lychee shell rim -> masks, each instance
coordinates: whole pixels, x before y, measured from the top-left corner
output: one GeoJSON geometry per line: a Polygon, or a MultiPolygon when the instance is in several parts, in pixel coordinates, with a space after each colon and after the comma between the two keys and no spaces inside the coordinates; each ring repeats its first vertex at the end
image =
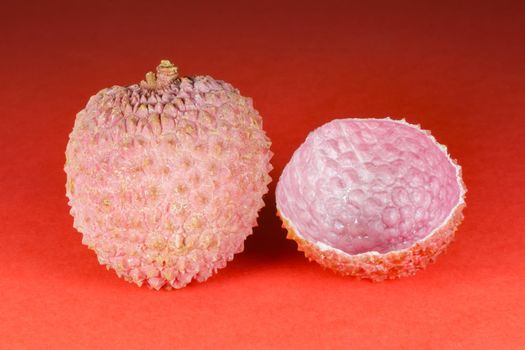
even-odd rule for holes
{"type": "MultiPolygon", "coordinates": [[[[422,129],[419,124],[411,124],[404,119],[398,120],[388,117],[384,118],[347,118],[335,119],[319,127],[338,121],[364,121],[368,120],[379,121],[387,121],[401,124],[415,129],[429,137],[438,148],[443,151],[455,169],[459,188],[459,199],[448,215],[439,226],[432,230],[426,237],[403,249],[389,251],[383,254],[377,251],[370,251],[357,254],[350,254],[342,250],[328,245],[322,242],[314,242],[305,238],[294,225],[291,220],[284,215],[278,203],[276,203],[277,215],[282,221],[282,227],[287,230],[287,239],[294,240],[298,246],[298,250],[303,252],[310,261],[314,260],[322,266],[344,276],[352,275],[359,278],[370,279],[377,282],[387,279],[392,279],[415,274],[418,270],[423,269],[430,263],[435,261],[438,255],[445,251],[454,238],[456,230],[463,219],[462,211],[466,206],[465,197],[467,190],[462,177],[462,168],[450,155],[446,146],[439,143],[429,130],[422,129]]],[[[302,146],[302,143],[294,153],[302,146]]]]}

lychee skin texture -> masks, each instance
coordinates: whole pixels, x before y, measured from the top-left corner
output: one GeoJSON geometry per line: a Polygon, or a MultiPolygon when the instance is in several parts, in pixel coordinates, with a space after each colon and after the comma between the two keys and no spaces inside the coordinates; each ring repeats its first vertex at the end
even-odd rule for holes
{"type": "Polygon", "coordinates": [[[82,242],[96,252],[100,263],[115,270],[117,275],[140,286],[144,283],[155,289],[182,288],[193,280],[204,281],[233,258],[234,254],[242,251],[244,241],[257,223],[258,212],[264,205],[263,196],[268,190],[271,153],[269,140],[262,128],[262,119],[252,105],[251,99],[242,96],[229,84],[206,76],[178,77],[174,66],[164,60],[157,69],[157,76],[149,72],[146,81],[127,87],[114,86],[101,91],[90,99],[85,109],[79,112],[66,150],[67,195],[76,227],[83,235],[82,242]]]}
{"type": "Polygon", "coordinates": [[[378,281],[412,275],[432,262],[445,250],[454,237],[454,232],[462,220],[466,189],[461,176],[461,167],[450,158],[445,147],[437,143],[430,133],[403,121],[388,119],[349,119],[334,120],[313,131],[296,151],[280,177],[276,190],[277,212],[288,232],[287,237],[296,241],[299,249],[308,258],[338,273],[378,281]]]}

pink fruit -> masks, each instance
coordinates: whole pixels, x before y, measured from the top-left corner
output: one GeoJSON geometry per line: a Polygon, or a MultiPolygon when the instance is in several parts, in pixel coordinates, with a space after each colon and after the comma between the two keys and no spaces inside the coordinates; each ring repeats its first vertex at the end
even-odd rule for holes
{"type": "Polygon", "coordinates": [[[387,119],[339,119],[328,123],[313,131],[296,151],[280,177],[276,192],[277,209],[290,238],[296,241],[300,250],[311,260],[344,275],[351,275],[378,281],[410,275],[425,267],[444,251],[453,238],[457,225],[461,222],[466,189],[462,180],[460,166],[449,157],[445,147],[437,143],[430,133],[406,122],[387,119]]]}
{"type": "Polygon", "coordinates": [[[269,140],[262,128],[262,119],[252,105],[251,99],[243,97],[229,84],[207,76],[179,77],[176,68],[168,61],[161,61],[156,74],[149,72],[143,82],[127,87],[115,86],[101,91],[90,99],[85,109],[79,112],[66,151],[67,194],[75,226],[83,235],[83,243],[96,252],[99,262],[116,271],[117,275],[140,286],[145,282],[154,289],[183,287],[193,279],[202,282],[232,259],[234,254],[242,251],[245,238],[251,233],[264,202],[262,198],[268,189],[271,153],[269,140]]]}

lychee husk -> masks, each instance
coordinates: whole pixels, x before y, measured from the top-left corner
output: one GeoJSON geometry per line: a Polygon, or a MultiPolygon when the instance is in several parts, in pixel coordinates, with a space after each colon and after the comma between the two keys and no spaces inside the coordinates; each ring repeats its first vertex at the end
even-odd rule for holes
{"type": "Polygon", "coordinates": [[[183,287],[193,280],[204,281],[233,258],[234,254],[242,251],[244,241],[257,223],[258,212],[264,205],[262,197],[268,190],[271,153],[269,140],[262,128],[262,118],[253,107],[251,99],[242,96],[229,84],[207,76],[181,77],[172,63],[163,59],[156,73],[149,72],[141,83],[127,87],[115,86],[102,90],[90,99],[86,107],[78,113],[67,147],[65,170],[67,175],[66,192],[74,219],[74,225],[83,235],[82,242],[96,252],[99,262],[114,270],[121,277],[140,286],[145,284],[155,289],[183,287]]]}
{"type": "MultiPolygon", "coordinates": [[[[295,152],[292,158],[283,171],[276,189],[277,215],[282,221],[282,227],[287,230],[287,238],[296,242],[299,250],[311,261],[315,261],[323,267],[344,276],[352,276],[362,279],[369,279],[376,282],[413,275],[433,262],[445,251],[454,238],[455,232],[463,219],[466,188],[462,178],[461,167],[448,154],[446,147],[439,144],[429,131],[421,130],[419,126],[410,124],[403,120],[381,119],[361,119],[350,118],[335,120],[326,124],[312,132],[305,141],[295,152]],[[364,190],[369,180],[346,179],[343,170],[333,160],[347,154],[344,148],[357,152],[353,137],[358,138],[354,133],[344,129],[346,123],[364,125],[368,123],[376,123],[368,129],[364,126],[365,144],[377,145],[379,151],[365,147],[354,160],[344,166],[359,169],[355,164],[370,164],[371,168],[381,166],[380,158],[383,151],[380,141],[374,141],[367,131],[372,132],[380,123],[407,129],[425,141],[429,148],[425,151],[441,153],[443,164],[448,164],[449,170],[447,183],[455,184],[458,197],[445,218],[422,238],[412,237],[412,242],[401,242],[394,238],[391,243],[394,248],[386,246],[381,240],[384,233],[375,233],[376,247],[368,250],[361,246],[352,251],[346,250],[334,243],[353,242],[349,237],[355,233],[350,229],[343,230],[339,235],[334,235],[332,221],[341,219],[326,210],[326,199],[341,198],[341,193],[329,187],[339,185],[343,179],[347,183],[341,188],[359,189],[364,190]],[[297,221],[310,232],[306,235],[298,229],[298,225],[289,217],[290,213],[301,220],[297,221]],[[322,218],[321,223],[332,229],[320,230],[311,224],[319,221],[320,214],[322,218]],[[336,142],[342,136],[344,142],[348,142],[351,146],[336,142]],[[328,136],[327,142],[322,135],[328,136]]],[[[386,164],[394,164],[396,158],[394,150],[400,146],[397,157],[403,157],[411,153],[404,153],[400,142],[389,148],[389,159],[386,164]]],[[[384,184],[378,188],[390,196],[391,186],[401,186],[396,180],[388,180],[389,185],[384,184]]],[[[364,192],[365,198],[373,196],[382,180],[370,189],[370,193],[364,192]]],[[[384,134],[396,140],[403,140],[391,131],[384,134]]],[[[428,171],[437,176],[439,171],[430,167],[428,171]]],[[[404,178],[409,175],[395,175],[395,168],[390,168],[394,175],[404,178]]],[[[387,201],[382,208],[389,208],[393,204],[387,201]]],[[[424,155],[418,154],[415,159],[425,159],[424,155]]],[[[357,209],[367,212],[366,205],[357,209]]],[[[396,233],[404,236],[406,231],[401,230],[396,233]]],[[[412,182],[411,186],[417,189],[419,185],[412,182]]],[[[445,197],[439,196],[433,199],[438,201],[445,197]]],[[[360,234],[356,243],[362,244],[360,234]]],[[[386,144],[391,145],[387,139],[386,144]]]]}
{"type": "Polygon", "coordinates": [[[383,254],[372,252],[363,253],[354,255],[348,254],[336,248],[324,249],[318,245],[305,239],[299,235],[287,219],[277,210],[277,215],[282,221],[282,227],[287,230],[286,238],[296,242],[299,250],[311,261],[315,261],[323,267],[343,276],[352,276],[361,279],[369,279],[375,282],[380,282],[386,279],[395,279],[413,275],[418,271],[425,268],[431,263],[435,262],[438,256],[444,252],[453,240],[458,226],[463,220],[462,211],[466,204],[461,204],[454,211],[450,219],[445,224],[424,240],[416,243],[412,246],[403,250],[393,251],[383,254]]]}

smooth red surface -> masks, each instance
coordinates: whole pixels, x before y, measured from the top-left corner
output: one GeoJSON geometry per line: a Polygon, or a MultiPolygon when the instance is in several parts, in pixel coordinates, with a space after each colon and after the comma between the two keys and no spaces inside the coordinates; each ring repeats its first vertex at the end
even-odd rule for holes
{"type": "Polygon", "coordinates": [[[32,6],[23,2],[0,5],[0,118],[0,221],[0,349],[86,349],[229,348],[252,349],[274,348],[415,349],[525,349],[525,192],[525,19],[524,2],[465,3],[451,2],[305,2],[290,3],[198,2],[94,2],[84,5],[55,1],[32,6]],[[466,218],[448,252],[433,265],[411,278],[376,284],[337,276],[306,260],[286,238],[275,215],[274,195],[269,194],[256,231],[247,241],[245,251],[209,281],[172,292],[158,292],[128,284],[98,264],[94,253],[81,244],[81,235],[73,229],[65,196],[64,151],[75,115],[98,90],[114,84],[127,85],[138,81],[163,58],[173,59],[183,74],[207,74],[230,82],[253,98],[273,143],[274,180],[310,130],[339,116],[403,117],[432,131],[462,166],[468,190],[466,218]]]}

